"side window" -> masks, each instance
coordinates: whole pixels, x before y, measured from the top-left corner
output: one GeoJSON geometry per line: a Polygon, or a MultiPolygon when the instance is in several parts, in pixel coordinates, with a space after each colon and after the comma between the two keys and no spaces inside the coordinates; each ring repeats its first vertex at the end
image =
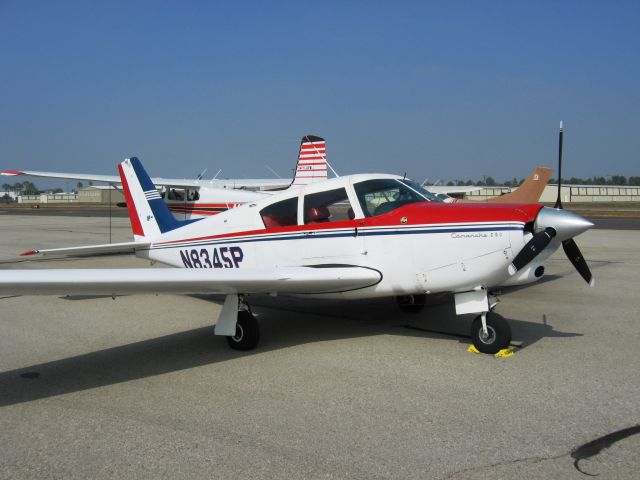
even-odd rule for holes
{"type": "Polygon", "coordinates": [[[167,199],[170,200],[176,200],[181,201],[185,200],[185,190],[182,188],[170,188],[168,192],[167,199]]]}
{"type": "Polygon", "coordinates": [[[354,213],[349,202],[346,191],[344,188],[334,190],[305,195],[303,204],[304,206],[304,223],[308,224],[339,221],[353,219],[354,213]]]}
{"type": "Polygon", "coordinates": [[[199,193],[197,189],[188,189],[187,199],[192,202],[195,201],[199,200],[199,193]]]}
{"type": "Polygon", "coordinates": [[[290,198],[273,204],[263,209],[260,213],[264,224],[267,229],[286,226],[297,225],[297,211],[298,197],[290,198]]]}

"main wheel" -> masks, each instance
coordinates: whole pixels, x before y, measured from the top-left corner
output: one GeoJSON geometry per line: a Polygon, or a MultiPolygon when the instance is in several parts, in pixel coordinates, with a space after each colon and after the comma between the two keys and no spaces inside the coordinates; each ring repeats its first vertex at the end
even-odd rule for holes
{"type": "Polygon", "coordinates": [[[512,336],[510,327],[507,321],[502,317],[492,312],[488,312],[486,318],[487,330],[487,334],[485,335],[482,328],[482,323],[481,316],[476,317],[472,323],[471,328],[471,336],[473,343],[477,350],[483,353],[494,354],[502,349],[507,348],[511,341],[512,336]]]}
{"type": "Polygon", "coordinates": [[[237,350],[247,351],[255,348],[259,341],[259,326],[255,317],[248,311],[239,311],[236,327],[236,334],[233,336],[227,336],[227,341],[230,347],[237,350]]]}
{"type": "Polygon", "coordinates": [[[408,295],[400,296],[396,297],[396,302],[398,306],[403,312],[410,313],[418,313],[424,309],[426,302],[426,295],[423,294],[419,295],[408,295]]]}

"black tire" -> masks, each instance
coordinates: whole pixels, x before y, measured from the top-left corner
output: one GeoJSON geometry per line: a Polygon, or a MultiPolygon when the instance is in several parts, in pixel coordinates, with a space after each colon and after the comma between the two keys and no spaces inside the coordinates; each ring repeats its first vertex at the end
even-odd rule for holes
{"type": "Polygon", "coordinates": [[[477,350],[483,353],[494,354],[509,346],[512,337],[510,327],[507,321],[502,317],[492,312],[488,312],[486,318],[487,328],[489,335],[486,339],[483,334],[481,316],[476,317],[472,323],[471,328],[471,336],[473,343],[477,350]]]}
{"type": "Polygon", "coordinates": [[[426,303],[426,297],[425,293],[420,295],[408,295],[400,296],[396,297],[396,302],[398,306],[403,312],[408,313],[418,313],[422,311],[425,307],[426,303]]]}
{"type": "Polygon", "coordinates": [[[258,345],[259,339],[259,326],[255,317],[249,311],[240,311],[238,314],[235,336],[227,336],[227,341],[230,347],[237,350],[246,351],[254,349],[258,345]]]}

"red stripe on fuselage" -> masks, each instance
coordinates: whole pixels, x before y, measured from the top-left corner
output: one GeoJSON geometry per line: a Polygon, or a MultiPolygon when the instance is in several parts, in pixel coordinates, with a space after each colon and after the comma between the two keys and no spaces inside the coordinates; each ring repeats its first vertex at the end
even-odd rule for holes
{"type": "Polygon", "coordinates": [[[538,204],[481,204],[477,205],[463,204],[450,204],[430,202],[422,202],[406,205],[386,214],[367,218],[341,221],[253,230],[190,238],[156,243],[156,245],[167,245],[191,241],[199,241],[213,239],[220,239],[256,235],[287,233],[302,231],[318,231],[332,229],[378,227],[394,227],[401,228],[405,226],[426,225],[436,225],[502,222],[518,222],[527,223],[534,220],[542,205],[538,204]]]}

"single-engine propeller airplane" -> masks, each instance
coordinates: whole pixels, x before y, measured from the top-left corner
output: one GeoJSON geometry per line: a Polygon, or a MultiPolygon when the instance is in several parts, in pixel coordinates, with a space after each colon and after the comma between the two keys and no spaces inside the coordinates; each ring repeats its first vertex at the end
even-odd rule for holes
{"type": "MultiPolygon", "coordinates": [[[[159,187],[159,193],[177,219],[185,220],[210,216],[251,201],[270,195],[275,191],[289,188],[293,190],[301,186],[328,179],[328,165],[326,157],[326,142],[323,138],[313,135],[304,135],[301,141],[293,179],[221,179],[203,180],[200,173],[197,179],[176,179],[154,178],[153,183],[159,187]]],[[[28,177],[94,181],[101,182],[120,188],[121,181],[119,176],[78,173],[50,172],[23,170],[3,170],[0,175],[5,176],[24,176],[28,177]]]]}
{"type": "Polygon", "coordinates": [[[512,337],[508,323],[495,313],[489,295],[496,287],[527,284],[537,280],[544,274],[544,262],[561,244],[574,267],[593,286],[592,275],[573,238],[593,226],[588,220],[563,209],[559,199],[555,209],[536,204],[442,203],[414,182],[400,176],[381,174],[359,174],[334,178],[256,200],[206,219],[179,221],[172,216],[138,158],[128,158],[118,166],[135,241],[127,243],[30,251],[24,254],[91,254],[130,251],[141,257],[178,268],[121,269],[15,270],[0,272],[0,294],[48,294],[215,293],[227,295],[215,328],[215,334],[226,336],[231,347],[246,351],[258,346],[259,326],[246,300],[249,294],[292,294],[308,297],[355,299],[395,296],[404,299],[407,305],[416,306],[424,296],[444,292],[454,293],[456,313],[477,315],[471,326],[472,342],[480,352],[495,353],[509,345],[512,337]]]}

